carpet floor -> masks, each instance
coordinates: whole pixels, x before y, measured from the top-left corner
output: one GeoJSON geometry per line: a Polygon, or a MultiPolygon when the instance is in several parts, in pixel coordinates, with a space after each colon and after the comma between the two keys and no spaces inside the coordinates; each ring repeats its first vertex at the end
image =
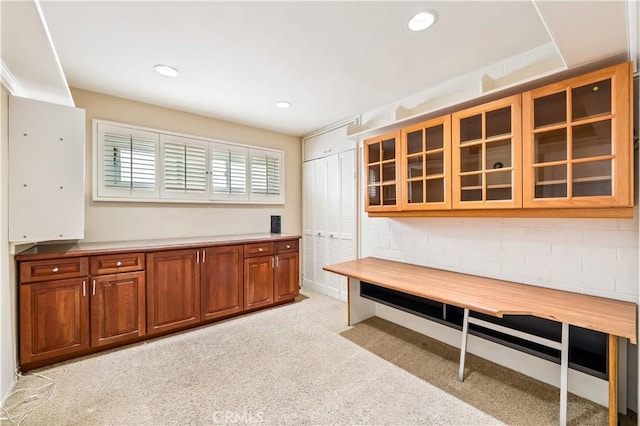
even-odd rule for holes
{"type": "Polygon", "coordinates": [[[502,424],[499,420],[385,360],[340,335],[345,329],[346,308],[344,303],[316,293],[306,292],[295,303],[239,317],[178,334],[52,366],[21,377],[0,414],[4,424],[43,425],[136,425],[264,424],[293,425],[318,424],[479,425],[502,424]]]}
{"type": "MultiPolygon", "coordinates": [[[[373,318],[353,327],[346,327],[346,304],[305,289],[295,303],[250,314],[187,331],[40,369],[21,377],[0,413],[1,425],[213,425],[220,424],[335,425],[557,425],[560,394],[557,389],[472,355],[468,355],[465,383],[456,381],[459,350],[379,318],[373,318]]],[[[570,425],[606,425],[606,408],[570,394],[568,416],[570,425]]],[[[635,418],[622,417],[621,425],[636,424],[635,418]]]]}

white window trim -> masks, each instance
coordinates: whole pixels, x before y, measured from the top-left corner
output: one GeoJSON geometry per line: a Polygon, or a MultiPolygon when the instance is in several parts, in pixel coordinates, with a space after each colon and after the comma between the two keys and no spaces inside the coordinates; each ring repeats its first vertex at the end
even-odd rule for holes
{"type": "Polygon", "coordinates": [[[98,119],[92,119],[92,201],[183,203],[255,204],[284,204],[285,173],[284,151],[275,149],[173,132],[129,124],[98,119]],[[104,159],[100,150],[102,143],[99,130],[108,127],[120,129],[126,128],[130,132],[144,132],[156,134],[156,174],[154,191],[140,192],[140,190],[127,191],[121,190],[117,191],[108,189],[103,183],[104,169],[104,159]],[[207,175],[207,187],[206,196],[188,191],[161,190],[164,186],[164,162],[161,139],[166,140],[180,140],[188,139],[191,143],[207,145],[206,153],[207,175]],[[222,194],[212,194],[211,186],[211,150],[212,146],[227,146],[233,150],[246,150],[247,156],[246,194],[235,194],[231,196],[221,196],[222,194]],[[266,155],[280,157],[280,194],[276,196],[251,195],[250,150],[260,151],[266,155]]]}

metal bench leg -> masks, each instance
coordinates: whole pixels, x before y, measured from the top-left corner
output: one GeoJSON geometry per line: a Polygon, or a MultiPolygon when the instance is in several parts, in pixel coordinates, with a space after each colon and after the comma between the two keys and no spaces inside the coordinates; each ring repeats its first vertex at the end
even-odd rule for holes
{"type": "Polygon", "coordinates": [[[464,309],[463,325],[462,334],[462,338],[460,350],[460,358],[458,380],[463,383],[464,377],[464,372],[466,351],[468,331],[469,317],[469,309],[464,309]]]}
{"type": "Polygon", "coordinates": [[[568,361],[569,339],[569,325],[566,323],[562,323],[561,358],[560,396],[560,406],[559,425],[564,426],[567,424],[567,403],[568,381],[568,361]]]}

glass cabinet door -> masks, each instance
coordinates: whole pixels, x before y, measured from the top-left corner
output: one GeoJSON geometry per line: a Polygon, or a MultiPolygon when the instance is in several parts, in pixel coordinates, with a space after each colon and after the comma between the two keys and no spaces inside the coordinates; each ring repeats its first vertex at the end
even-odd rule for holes
{"type": "Polygon", "coordinates": [[[573,207],[632,206],[632,177],[631,117],[630,112],[631,93],[630,64],[622,64],[525,93],[523,98],[524,170],[524,207],[573,207]]]}
{"type": "Polygon", "coordinates": [[[397,195],[398,191],[397,185],[398,175],[398,158],[399,132],[395,132],[374,138],[365,141],[364,146],[365,155],[366,191],[365,197],[366,203],[366,211],[370,212],[398,210],[399,206],[397,195]]]}
{"type": "Polygon", "coordinates": [[[402,210],[439,210],[451,208],[450,147],[450,117],[449,115],[418,124],[402,130],[402,160],[404,175],[401,181],[402,188],[401,200],[402,210]]]}
{"type": "Polygon", "coordinates": [[[453,208],[458,209],[497,208],[508,208],[521,207],[522,200],[521,195],[521,98],[519,94],[511,97],[492,102],[452,114],[453,208]]]}

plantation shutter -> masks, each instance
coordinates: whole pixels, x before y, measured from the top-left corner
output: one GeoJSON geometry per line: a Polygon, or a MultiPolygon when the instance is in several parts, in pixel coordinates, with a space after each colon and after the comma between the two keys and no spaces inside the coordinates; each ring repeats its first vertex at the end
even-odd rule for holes
{"type": "Polygon", "coordinates": [[[156,176],[157,154],[157,148],[158,134],[124,127],[118,127],[99,123],[97,127],[98,139],[98,195],[105,196],[131,198],[146,198],[158,196],[158,188],[156,176]]]}
{"type": "Polygon", "coordinates": [[[250,200],[274,203],[284,203],[283,182],[283,152],[256,150],[251,149],[250,152],[250,165],[251,187],[250,200]]]}
{"type": "Polygon", "coordinates": [[[193,139],[162,134],[160,138],[162,150],[162,168],[163,184],[161,190],[161,199],[204,199],[208,198],[207,177],[207,143],[193,139]]]}
{"type": "Polygon", "coordinates": [[[229,200],[248,200],[247,181],[247,157],[248,149],[241,147],[230,145],[210,143],[211,161],[211,199],[220,201],[229,200]]]}

